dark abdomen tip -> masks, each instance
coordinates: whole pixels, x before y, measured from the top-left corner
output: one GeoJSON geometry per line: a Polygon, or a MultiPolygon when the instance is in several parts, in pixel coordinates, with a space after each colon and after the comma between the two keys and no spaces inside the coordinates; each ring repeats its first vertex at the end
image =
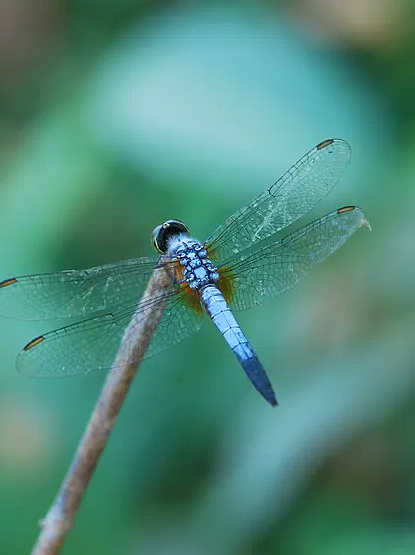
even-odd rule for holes
{"type": "Polygon", "coordinates": [[[248,359],[241,361],[240,362],[246,373],[249,378],[257,390],[272,407],[278,406],[278,402],[275,395],[272,385],[261,363],[257,357],[253,357],[248,359]]]}

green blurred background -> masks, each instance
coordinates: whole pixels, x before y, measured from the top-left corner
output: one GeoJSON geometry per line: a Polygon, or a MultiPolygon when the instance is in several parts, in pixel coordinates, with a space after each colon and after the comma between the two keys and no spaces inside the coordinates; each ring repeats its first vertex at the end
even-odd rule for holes
{"type": "MultiPolygon", "coordinates": [[[[171,217],[185,220],[194,235],[202,240],[227,216],[276,180],[292,163],[324,138],[343,137],[353,146],[353,162],[335,189],[307,219],[347,204],[361,205],[374,230],[361,229],[345,246],[293,290],[237,317],[273,381],[281,405],[273,411],[253,389],[212,324],[190,339],[142,365],[64,547],[63,554],[228,555],[307,554],[411,554],[415,552],[415,305],[413,289],[415,274],[415,3],[411,0],[317,0],[190,3],[120,0],[1,0],[0,11],[0,280],[16,275],[90,266],[152,253],[149,237],[154,226],[171,217]]],[[[62,380],[30,380],[15,372],[15,357],[27,340],[54,327],[54,322],[24,322],[1,319],[0,428],[0,554],[27,554],[36,537],[38,520],[46,514],[69,464],[104,379],[103,374],[62,380]]]]}

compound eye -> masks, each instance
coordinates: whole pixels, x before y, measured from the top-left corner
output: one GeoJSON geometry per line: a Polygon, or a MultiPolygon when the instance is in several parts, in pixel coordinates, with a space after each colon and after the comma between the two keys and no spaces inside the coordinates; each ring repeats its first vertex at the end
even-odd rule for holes
{"type": "Polygon", "coordinates": [[[169,220],[164,223],[158,226],[153,230],[152,235],[152,241],[153,245],[158,252],[164,254],[167,252],[169,245],[169,241],[173,236],[183,234],[188,234],[189,230],[184,223],[179,220],[169,220]]]}
{"type": "Polygon", "coordinates": [[[154,247],[158,252],[162,252],[160,248],[159,247],[159,237],[162,226],[163,225],[159,225],[153,230],[152,235],[152,243],[154,247]]]}

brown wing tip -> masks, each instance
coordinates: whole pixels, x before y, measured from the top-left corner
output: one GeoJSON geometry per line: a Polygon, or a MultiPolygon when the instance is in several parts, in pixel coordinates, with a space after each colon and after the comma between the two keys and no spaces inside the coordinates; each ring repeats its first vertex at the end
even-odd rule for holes
{"type": "Polygon", "coordinates": [[[24,351],[28,351],[30,349],[34,347],[40,343],[44,340],[44,336],[39,336],[29,342],[23,349],[24,351]]]}
{"type": "Polygon", "coordinates": [[[338,214],[346,213],[352,211],[356,209],[356,206],[344,206],[346,207],[339,208],[337,211],[338,214]]]}
{"type": "Polygon", "coordinates": [[[334,139],[327,139],[318,144],[316,148],[318,149],[316,150],[321,150],[332,144],[334,141],[334,139]]]}
{"type": "Polygon", "coordinates": [[[4,280],[0,282],[0,288],[5,287],[12,284],[17,283],[17,278],[11,278],[4,280]]]}

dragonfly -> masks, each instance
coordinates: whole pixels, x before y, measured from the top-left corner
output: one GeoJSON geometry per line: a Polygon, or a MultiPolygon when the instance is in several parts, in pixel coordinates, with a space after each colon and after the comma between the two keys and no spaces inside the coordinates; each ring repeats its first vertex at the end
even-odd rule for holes
{"type": "Polygon", "coordinates": [[[205,313],[213,321],[254,386],[271,406],[278,404],[272,385],[262,364],[236,320],[234,312],[252,307],[294,286],[315,266],[337,250],[362,226],[370,227],[361,209],[355,206],[342,207],[282,237],[280,232],[308,213],[334,187],[350,160],[351,148],[343,139],[329,139],[320,143],[307,153],[270,187],[236,212],[214,231],[204,243],[195,240],[184,223],[179,220],[170,220],[156,227],[152,236],[154,246],[162,257],[141,257],[82,270],[71,270],[10,278],[0,282],[0,313],[9,317],[38,320],[76,318],[83,319],[37,337],[24,347],[17,359],[17,369],[22,374],[39,377],[65,376],[88,373],[95,369],[110,369],[125,330],[132,319],[137,323],[158,299],[146,301],[144,307],[139,301],[153,272],[162,259],[169,277],[165,292],[163,317],[152,338],[145,356],[149,357],[186,338],[201,327],[205,313]]]}

